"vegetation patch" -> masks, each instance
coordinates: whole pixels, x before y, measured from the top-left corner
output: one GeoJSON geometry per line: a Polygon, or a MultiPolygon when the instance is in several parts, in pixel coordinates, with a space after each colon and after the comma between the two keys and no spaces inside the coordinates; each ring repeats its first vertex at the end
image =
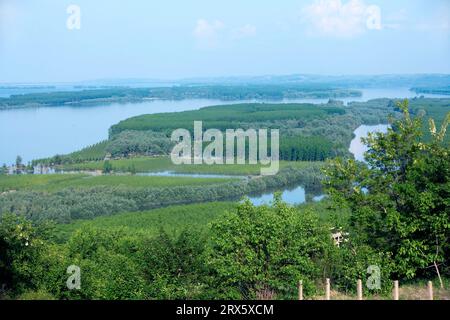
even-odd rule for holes
{"type": "Polygon", "coordinates": [[[0,176],[0,192],[4,192],[14,190],[56,191],[68,188],[87,188],[99,186],[121,186],[141,188],[146,187],[165,187],[191,185],[205,185],[229,182],[235,180],[231,178],[208,178],[186,177],[145,176],[127,175],[101,175],[97,176],[78,174],[50,174],[46,175],[22,175],[0,176]]]}

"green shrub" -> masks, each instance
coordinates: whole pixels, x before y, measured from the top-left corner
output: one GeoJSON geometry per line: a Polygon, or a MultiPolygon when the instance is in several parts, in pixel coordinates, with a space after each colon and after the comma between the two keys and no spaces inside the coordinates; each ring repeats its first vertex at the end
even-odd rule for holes
{"type": "Polygon", "coordinates": [[[17,297],[17,300],[55,300],[55,297],[49,293],[41,290],[37,290],[39,291],[28,291],[22,294],[17,297]]]}
{"type": "Polygon", "coordinates": [[[255,207],[248,200],[239,206],[237,212],[231,212],[214,222],[211,227],[212,241],[210,256],[207,261],[213,271],[216,283],[222,288],[222,298],[246,298],[254,299],[265,293],[273,293],[278,298],[295,298],[297,280],[303,280],[306,296],[314,295],[315,291],[313,283],[315,279],[320,278],[320,270],[316,262],[322,258],[326,248],[331,244],[331,238],[326,228],[320,224],[316,214],[306,211],[299,215],[296,209],[285,204],[277,197],[273,207],[263,206],[255,207]]]}

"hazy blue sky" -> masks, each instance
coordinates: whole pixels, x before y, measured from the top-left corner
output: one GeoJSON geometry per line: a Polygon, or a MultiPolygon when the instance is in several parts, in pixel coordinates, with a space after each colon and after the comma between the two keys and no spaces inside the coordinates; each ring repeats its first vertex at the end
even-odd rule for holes
{"type": "MultiPolygon", "coordinates": [[[[40,82],[88,80],[108,78],[178,78],[200,76],[254,75],[303,73],[326,74],[434,73],[450,73],[450,0],[444,0],[304,0],[283,0],[277,1],[255,0],[166,0],[162,1],[134,0],[123,1],[113,0],[0,0],[0,82],[40,82]],[[80,29],[69,29],[67,7],[72,4],[78,5],[81,10],[80,29]]],[[[72,27],[76,19],[70,19],[72,27]]]]}

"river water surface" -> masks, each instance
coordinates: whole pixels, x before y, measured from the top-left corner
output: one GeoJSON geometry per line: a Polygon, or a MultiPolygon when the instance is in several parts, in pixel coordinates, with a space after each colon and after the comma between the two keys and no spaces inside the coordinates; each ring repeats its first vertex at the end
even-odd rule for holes
{"type": "Polygon", "coordinates": [[[369,133],[380,132],[386,133],[388,128],[388,124],[381,124],[377,125],[362,125],[357,128],[354,132],[355,137],[350,144],[349,150],[354,156],[356,160],[360,161],[364,161],[364,153],[368,150],[366,145],[361,141],[362,138],[366,138],[369,133]]]}
{"type": "MultiPolygon", "coordinates": [[[[205,106],[241,103],[250,101],[234,101],[205,100],[164,101],[158,100],[139,103],[127,103],[121,104],[117,103],[85,107],[73,106],[46,107],[22,109],[4,110],[0,111],[0,165],[4,163],[11,164],[15,161],[17,155],[21,156],[25,162],[40,158],[48,157],[58,154],[69,153],[108,138],[108,130],[110,126],[120,121],[136,115],[166,112],[174,112],[197,109],[205,106]]],[[[384,97],[389,98],[410,98],[417,95],[406,88],[391,88],[387,89],[361,89],[362,97],[356,97],[341,99],[345,103],[352,101],[366,101],[371,99],[384,97]]],[[[325,103],[329,99],[297,99],[293,100],[274,101],[274,102],[325,103]]],[[[432,97],[442,97],[435,95],[425,95],[432,97]]],[[[252,102],[272,102],[270,101],[251,101],[252,102]]]]}

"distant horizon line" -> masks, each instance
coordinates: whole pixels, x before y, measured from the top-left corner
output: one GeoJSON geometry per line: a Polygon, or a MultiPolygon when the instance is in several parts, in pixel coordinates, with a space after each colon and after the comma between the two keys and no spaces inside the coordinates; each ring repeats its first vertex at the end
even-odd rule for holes
{"type": "Polygon", "coordinates": [[[169,83],[201,81],[238,80],[256,80],[270,77],[274,78],[293,77],[297,76],[308,77],[337,78],[355,78],[360,77],[364,78],[375,77],[384,77],[395,76],[399,77],[404,76],[408,77],[419,76],[450,76],[450,73],[440,73],[426,72],[424,73],[396,73],[350,74],[331,74],[309,73],[274,74],[246,75],[213,76],[197,76],[174,78],[150,78],[143,77],[103,78],[84,80],[62,81],[34,81],[30,82],[26,81],[15,81],[11,82],[7,81],[0,81],[0,86],[11,85],[21,86],[54,85],[68,85],[92,83],[121,82],[133,81],[137,82],[162,83],[169,83]]]}

